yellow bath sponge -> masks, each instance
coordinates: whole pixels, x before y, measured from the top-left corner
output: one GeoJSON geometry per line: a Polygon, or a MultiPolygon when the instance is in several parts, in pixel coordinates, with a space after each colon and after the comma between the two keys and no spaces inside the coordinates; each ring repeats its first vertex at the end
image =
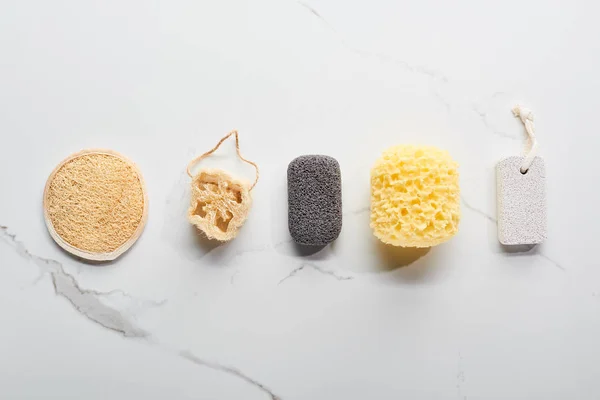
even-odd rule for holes
{"type": "Polygon", "coordinates": [[[371,170],[371,227],[376,235],[382,242],[396,246],[411,247],[431,247],[446,241],[457,233],[460,216],[460,207],[458,165],[447,152],[433,147],[403,145],[387,149],[371,170]]]}

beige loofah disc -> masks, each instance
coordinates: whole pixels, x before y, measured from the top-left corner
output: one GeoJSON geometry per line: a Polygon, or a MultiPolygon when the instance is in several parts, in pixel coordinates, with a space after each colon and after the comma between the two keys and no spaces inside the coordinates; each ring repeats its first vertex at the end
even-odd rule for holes
{"type": "Polygon", "coordinates": [[[102,261],[113,260],[129,249],[142,233],[147,219],[148,202],[145,187],[141,173],[131,161],[118,153],[110,150],[91,149],[76,153],[61,162],[50,175],[46,184],[43,203],[45,221],[51,236],[65,250],[79,257],[90,260],[102,261]]]}
{"type": "Polygon", "coordinates": [[[188,220],[194,225],[205,233],[209,239],[215,239],[221,241],[227,241],[235,237],[248,216],[252,200],[249,190],[250,186],[248,183],[236,180],[224,171],[212,169],[203,169],[192,179],[191,194],[191,203],[188,212],[188,220]]]}

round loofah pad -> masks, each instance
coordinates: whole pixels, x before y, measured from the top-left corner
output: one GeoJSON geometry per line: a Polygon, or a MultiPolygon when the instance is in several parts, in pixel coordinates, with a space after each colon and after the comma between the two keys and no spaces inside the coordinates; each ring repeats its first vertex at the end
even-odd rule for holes
{"type": "Polygon", "coordinates": [[[90,149],[74,154],[61,162],[50,175],[46,184],[43,201],[45,221],[51,236],[65,250],[79,257],[90,260],[103,261],[113,260],[130,248],[140,236],[147,220],[148,200],[142,175],[136,166],[128,159],[116,152],[109,150],[90,149]]]}
{"type": "Polygon", "coordinates": [[[249,213],[252,201],[250,193],[250,185],[246,182],[236,180],[224,171],[213,169],[203,169],[193,178],[192,185],[191,203],[188,212],[188,220],[194,225],[205,233],[209,239],[215,239],[221,241],[227,241],[234,238],[245,221],[249,213]]]}
{"type": "Polygon", "coordinates": [[[406,247],[431,247],[446,241],[457,233],[460,216],[460,204],[458,166],[447,152],[433,147],[415,146],[395,146],[385,151],[371,171],[371,226],[375,234],[383,243],[406,247]]]}

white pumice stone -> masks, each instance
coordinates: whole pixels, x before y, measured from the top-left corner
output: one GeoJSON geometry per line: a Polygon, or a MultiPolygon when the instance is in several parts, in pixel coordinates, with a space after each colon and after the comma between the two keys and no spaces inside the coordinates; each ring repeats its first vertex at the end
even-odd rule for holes
{"type": "Polygon", "coordinates": [[[542,158],[536,157],[526,173],[522,173],[520,170],[524,157],[510,157],[499,162],[496,167],[497,177],[497,203],[498,237],[501,244],[506,245],[523,245],[543,243],[547,236],[546,192],[545,183],[545,165],[542,158]]]}

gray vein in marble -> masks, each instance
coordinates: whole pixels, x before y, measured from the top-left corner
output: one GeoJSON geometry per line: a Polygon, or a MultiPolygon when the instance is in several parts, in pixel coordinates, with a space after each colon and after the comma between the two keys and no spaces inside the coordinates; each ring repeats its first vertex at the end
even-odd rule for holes
{"type": "Polygon", "coordinates": [[[343,215],[360,215],[365,213],[370,212],[370,206],[365,206],[367,207],[362,207],[358,209],[354,210],[346,211],[348,212],[343,213],[343,215]]]}
{"type": "Polygon", "coordinates": [[[285,240],[275,243],[273,246],[274,249],[280,248],[282,246],[287,244],[291,244],[294,243],[293,239],[290,238],[290,239],[285,240]]]}
{"type": "Polygon", "coordinates": [[[128,293],[120,289],[116,289],[105,292],[91,289],[81,289],[85,292],[95,295],[99,297],[109,297],[115,295],[119,295],[125,297],[134,301],[139,301],[150,306],[159,307],[164,305],[168,302],[167,298],[159,301],[153,300],[138,300],[128,293]]]}
{"type": "Polygon", "coordinates": [[[79,287],[75,279],[61,268],[56,271],[51,273],[52,280],[56,294],[68,300],[78,312],[94,322],[105,328],[119,333],[126,337],[131,337],[144,338],[149,336],[148,332],[138,327],[131,321],[126,318],[117,310],[107,306],[98,300],[97,296],[79,287]]]}
{"type": "Polygon", "coordinates": [[[564,267],[556,261],[544,254],[538,251],[536,254],[543,258],[554,265],[556,267],[562,270],[562,271],[566,271],[566,268],[564,267]]]}
{"type": "Polygon", "coordinates": [[[251,378],[236,368],[231,367],[201,359],[189,351],[179,351],[179,356],[199,366],[202,366],[214,370],[226,373],[234,376],[243,380],[259,389],[269,396],[273,400],[281,400],[281,397],[277,396],[273,391],[261,383],[251,378]]]}
{"type": "MultiPolygon", "coordinates": [[[[40,257],[29,252],[23,244],[16,239],[16,235],[9,233],[6,226],[0,225],[0,239],[6,244],[11,247],[22,257],[38,266],[43,276],[48,273],[51,278],[56,295],[65,298],[74,308],[80,314],[89,320],[106,329],[120,334],[126,338],[143,338],[150,344],[154,344],[164,348],[168,348],[152,340],[151,333],[140,328],[116,309],[102,303],[98,298],[115,295],[120,295],[135,300],[131,295],[119,289],[106,292],[90,289],[81,288],[74,277],[65,271],[61,263],[55,260],[40,257]]],[[[282,400],[264,385],[246,375],[237,369],[216,363],[203,360],[188,351],[177,351],[179,356],[198,365],[202,366],[237,377],[256,387],[270,396],[271,400],[282,400]]],[[[157,301],[146,301],[150,306],[160,306],[165,304],[167,300],[157,301]]]]}
{"type": "Polygon", "coordinates": [[[309,11],[316,17],[331,30],[335,33],[337,34],[337,32],[333,26],[326,20],[321,16],[321,14],[308,4],[302,1],[297,1],[297,3],[305,8],[309,11]]]}
{"type": "Polygon", "coordinates": [[[468,202],[466,200],[463,195],[462,197],[461,195],[462,204],[463,203],[465,207],[489,220],[491,222],[495,224],[497,223],[497,222],[496,218],[477,208],[473,206],[468,202]]]}
{"type": "Polygon", "coordinates": [[[519,138],[502,131],[498,130],[489,122],[488,118],[487,113],[480,110],[477,105],[472,105],[472,109],[480,118],[480,119],[488,131],[497,136],[513,140],[519,140],[519,138]]]}
{"type": "Polygon", "coordinates": [[[264,252],[265,251],[272,249],[273,246],[269,245],[265,245],[261,246],[252,248],[236,250],[233,255],[233,259],[234,258],[240,257],[247,254],[264,252]]]}
{"type": "Polygon", "coordinates": [[[310,12],[313,16],[317,18],[329,29],[337,36],[337,38],[346,49],[364,58],[374,58],[384,63],[391,63],[396,65],[407,71],[420,74],[428,77],[434,80],[444,83],[448,83],[449,81],[448,77],[438,71],[422,65],[413,65],[401,60],[382,53],[363,50],[349,44],[347,42],[329,22],[323,18],[321,14],[313,7],[302,1],[298,0],[295,2],[310,12]]]}
{"type": "MultiPolygon", "coordinates": [[[[497,220],[493,217],[485,212],[473,206],[469,202],[468,203],[462,195],[461,197],[462,203],[470,210],[478,214],[494,224],[497,224],[497,220]]],[[[556,267],[563,271],[567,271],[561,264],[549,257],[545,254],[541,252],[536,248],[535,252],[532,254],[535,254],[546,260],[552,264],[556,267]]]]}
{"type": "Polygon", "coordinates": [[[124,316],[117,310],[104,304],[98,299],[98,295],[107,295],[107,293],[84,289],[80,287],[74,277],[65,271],[62,264],[55,260],[40,257],[29,252],[21,242],[17,240],[15,235],[8,232],[8,227],[0,225],[0,237],[5,243],[14,248],[17,253],[22,257],[38,266],[43,274],[48,273],[52,280],[55,294],[68,300],[71,304],[80,314],[104,328],[121,334],[126,337],[134,337],[143,338],[150,335],[124,316]]]}
{"type": "Polygon", "coordinates": [[[432,90],[432,92],[431,92],[438,101],[440,103],[444,106],[447,112],[450,112],[451,110],[451,106],[449,102],[436,90],[432,90]]]}
{"type": "Polygon", "coordinates": [[[305,268],[305,266],[304,264],[297,268],[296,268],[293,270],[285,277],[279,281],[278,285],[282,284],[285,281],[290,278],[294,276],[299,272],[305,268]]]}
{"type": "Polygon", "coordinates": [[[462,389],[463,385],[465,382],[465,373],[462,367],[462,355],[459,353],[458,365],[457,370],[457,376],[456,374],[457,382],[456,386],[457,390],[457,394],[459,398],[462,398],[462,400],[467,400],[467,396],[462,394],[462,389]]]}
{"type": "Polygon", "coordinates": [[[351,280],[355,278],[352,276],[348,276],[340,275],[335,272],[321,267],[315,264],[309,263],[304,263],[293,270],[285,277],[279,281],[278,285],[280,285],[287,280],[297,275],[298,273],[307,268],[310,268],[318,272],[332,277],[339,281],[351,280]]]}
{"type": "Polygon", "coordinates": [[[216,247],[212,248],[202,255],[199,259],[199,261],[208,257],[215,256],[222,258],[223,264],[227,264],[234,260],[247,254],[258,253],[262,252],[267,251],[274,247],[271,245],[264,245],[255,247],[245,248],[234,250],[229,251],[227,245],[217,245],[216,247]]]}
{"type": "Polygon", "coordinates": [[[366,58],[374,58],[383,63],[389,63],[397,65],[407,71],[427,76],[427,77],[445,84],[449,82],[449,78],[441,72],[422,65],[414,65],[407,63],[407,62],[383,53],[359,49],[345,45],[352,52],[366,58]]]}
{"type": "Polygon", "coordinates": [[[233,286],[236,277],[240,272],[239,268],[238,270],[237,270],[231,275],[230,280],[230,284],[232,284],[233,286]]]}

